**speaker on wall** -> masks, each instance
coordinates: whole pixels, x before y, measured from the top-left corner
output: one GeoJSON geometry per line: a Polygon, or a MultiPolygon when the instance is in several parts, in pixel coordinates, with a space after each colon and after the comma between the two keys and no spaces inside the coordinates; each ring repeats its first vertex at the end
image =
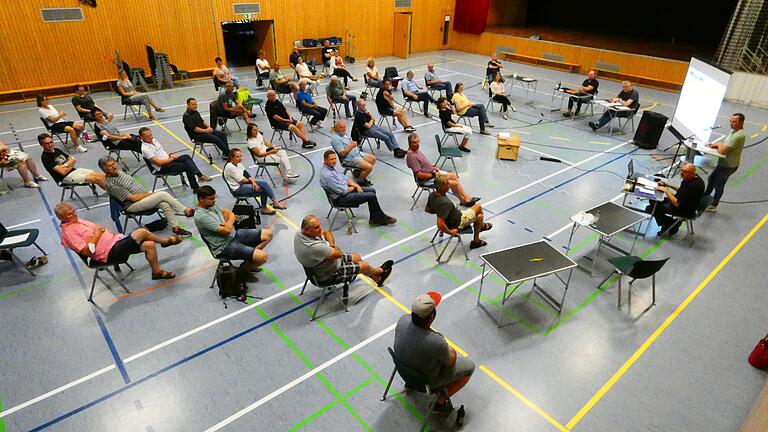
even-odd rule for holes
{"type": "Polygon", "coordinates": [[[641,119],[637,128],[632,142],[639,147],[645,149],[654,149],[658,146],[659,140],[663,131],[668,118],[662,114],[650,111],[645,111],[641,119]]]}

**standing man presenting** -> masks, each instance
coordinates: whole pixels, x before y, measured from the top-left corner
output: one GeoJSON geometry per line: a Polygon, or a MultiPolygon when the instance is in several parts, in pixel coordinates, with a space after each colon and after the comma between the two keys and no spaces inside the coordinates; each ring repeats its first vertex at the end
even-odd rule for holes
{"type": "Polygon", "coordinates": [[[745,116],[740,113],[736,113],[731,116],[730,122],[731,132],[723,141],[723,143],[713,143],[707,144],[708,147],[716,149],[721,154],[726,156],[718,159],[717,167],[709,174],[708,183],[704,194],[709,195],[714,189],[714,199],[713,204],[706,210],[712,212],[717,212],[719,202],[724,192],[725,185],[729,177],[737,170],[740,163],[741,155],[745,142],[745,136],[743,131],[745,116]]]}

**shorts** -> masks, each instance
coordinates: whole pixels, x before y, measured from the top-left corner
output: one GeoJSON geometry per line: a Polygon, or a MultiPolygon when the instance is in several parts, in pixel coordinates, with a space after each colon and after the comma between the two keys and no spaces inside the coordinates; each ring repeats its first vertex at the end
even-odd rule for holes
{"type": "Polygon", "coordinates": [[[337,271],[335,277],[329,282],[334,283],[347,283],[353,281],[357,276],[360,272],[360,263],[354,263],[352,259],[352,255],[348,253],[342,253],[341,259],[341,266],[337,271]]]}
{"type": "Polygon", "coordinates": [[[76,168],[67,175],[62,181],[63,184],[81,184],[86,183],[87,177],[91,174],[95,172],[91,170],[83,168],[76,168]]]}
{"type": "Polygon", "coordinates": [[[127,261],[130,255],[141,253],[140,245],[130,236],[126,236],[115,243],[108,253],[107,264],[121,263],[127,261]]]}
{"type": "Polygon", "coordinates": [[[473,209],[470,208],[463,211],[461,215],[461,220],[458,228],[460,231],[466,228],[470,225],[476,221],[476,215],[473,209]]]}
{"type": "Polygon", "coordinates": [[[436,389],[443,387],[463,377],[471,375],[474,372],[475,366],[474,362],[468,358],[462,357],[461,355],[457,355],[455,365],[449,368],[444,368],[435,380],[430,386],[431,388],[436,389]]]}
{"type": "Polygon", "coordinates": [[[51,132],[58,133],[64,133],[66,127],[72,127],[75,123],[71,121],[62,121],[64,122],[59,122],[55,123],[52,125],[50,127],[51,132]]]}
{"type": "Polygon", "coordinates": [[[291,85],[287,84],[280,84],[276,86],[277,90],[278,93],[282,93],[284,94],[291,93],[293,92],[293,88],[291,85]]]}
{"type": "Polygon", "coordinates": [[[459,125],[454,127],[448,128],[446,128],[444,132],[461,134],[468,137],[472,135],[472,133],[473,133],[471,128],[465,125],[459,125]]]}
{"type": "Polygon", "coordinates": [[[358,169],[362,169],[364,168],[364,164],[366,164],[364,158],[366,154],[361,152],[361,158],[350,161],[349,162],[345,161],[345,163],[358,169]]]}
{"type": "Polygon", "coordinates": [[[241,229],[236,231],[235,236],[230,242],[217,257],[224,258],[238,260],[251,261],[256,246],[262,242],[261,229],[241,229]]]}
{"type": "Polygon", "coordinates": [[[393,108],[389,107],[386,108],[378,111],[381,116],[394,116],[395,111],[393,108]]]}
{"type": "Polygon", "coordinates": [[[278,122],[275,122],[273,129],[284,130],[288,130],[290,125],[296,125],[297,121],[293,119],[292,118],[290,123],[282,122],[283,121],[278,122]]]}

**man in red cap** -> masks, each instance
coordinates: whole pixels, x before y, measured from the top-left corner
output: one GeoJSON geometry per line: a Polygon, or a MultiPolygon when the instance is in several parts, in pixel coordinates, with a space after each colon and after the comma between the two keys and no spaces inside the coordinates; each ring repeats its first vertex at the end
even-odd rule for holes
{"type": "Polygon", "coordinates": [[[424,376],[432,389],[444,389],[446,393],[441,393],[433,410],[434,413],[447,414],[453,410],[449,397],[457,392],[467,384],[475,368],[474,364],[470,359],[458,356],[455,350],[450,347],[443,336],[429,327],[436,317],[436,308],[441,300],[441,294],[433,291],[417,296],[411,307],[411,316],[404,315],[398,321],[395,331],[394,351],[396,356],[409,367],[424,376]]]}

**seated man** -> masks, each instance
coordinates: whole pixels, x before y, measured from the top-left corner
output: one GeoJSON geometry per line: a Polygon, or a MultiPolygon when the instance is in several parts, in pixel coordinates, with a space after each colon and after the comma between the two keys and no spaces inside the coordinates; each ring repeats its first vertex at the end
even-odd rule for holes
{"type": "MultiPolygon", "coordinates": [[[[386,261],[379,267],[373,267],[365,261],[356,253],[344,253],[336,244],[335,239],[332,233],[323,229],[318,218],[313,215],[308,215],[302,218],[301,231],[295,234],[294,241],[294,252],[297,259],[303,267],[310,269],[320,284],[337,284],[351,282],[359,274],[363,274],[376,282],[378,286],[382,286],[391,273],[394,262],[390,260],[386,261]]],[[[345,291],[341,297],[346,304],[349,293],[345,291]]]]}
{"type": "Polygon", "coordinates": [[[194,217],[195,224],[200,234],[208,245],[213,256],[217,258],[224,258],[243,261],[240,270],[249,280],[253,281],[252,272],[267,261],[268,255],[263,249],[272,239],[272,229],[242,229],[236,230],[234,226],[236,217],[232,211],[216,206],[216,192],[212,187],[205,185],[197,191],[198,202],[194,217]]]}
{"type": "Polygon", "coordinates": [[[446,93],[446,99],[450,101],[453,96],[453,87],[450,81],[441,81],[435,73],[433,64],[427,64],[427,71],[424,77],[427,85],[429,89],[436,90],[444,90],[446,93]]]}
{"type": "MultiPolygon", "coordinates": [[[[430,328],[436,316],[436,309],[442,298],[441,293],[431,291],[417,297],[412,304],[410,316],[405,314],[399,319],[395,328],[394,352],[396,357],[428,380],[431,390],[444,389],[449,398],[466,385],[474,371],[475,365],[470,359],[457,355],[456,351],[449,346],[444,336],[430,328]]],[[[449,400],[440,392],[433,413],[448,414],[453,410],[449,400]]]]}
{"type": "Polygon", "coordinates": [[[592,100],[598,90],[599,82],[596,78],[596,73],[593,69],[588,72],[588,77],[584,80],[579,88],[574,90],[572,93],[581,97],[569,97],[568,102],[568,110],[562,114],[565,117],[570,117],[575,114],[571,113],[574,103],[576,103],[575,115],[578,116],[583,103],[592,100]],[[588,97],[585,95],[592,95],[588,97]]]}
{"type": "Polygon", "coordinates": [[[223,178],[234,197],[259,197],[262,207],[262,214],[267,215],[275,214],[275,210],[268,209],[266,201],[271,200],[273,209],[285,210],[286,206],[280,203],[277,199],[268,182],[262,179],[252,177],[246,170],[242,162],[242,154],[241,150],[237,148],[233,148],[230,152],[229,161],[225,166],[223,172],[223,178]]]}
{"type": "Polygon", "coordinates": [[[427,157],[420,151],[420,139],[418,135],[414,134],[410,134],[408,138],[409,148],[407,152],[406,160],[407,166],[411,169],[418,180],[422,182],[434,179],[439,175],[443,175],[447,176],[449,182],[449,186],[454,195],[460,199],[460,205],[467,207],[472,207],[480,198],[469,195],[464,189],[455,173],[442,171],[437,167],[428,161],[427,157]]]}
{"type": "Polygon", "coordinates": [[[250,115],[249,110],[244,107],[241,103],[237,101],[237,94],[235,91],[235,84],[231,81],[227,83],[225,92],[220,93],[217,99],[227,117],[232,118],[240,117],[248,124],[250,121],[250,115]]]}
{"type": "Polygon", "coordinates": [[[282,73],[280,69],[280,65],[276,61],[272,70],[269,76],[270,83],[273,90],[282,94],[290,94],[294,93],[298,90],[298,86],[296,83],[292,82],[292,78],[286,76],[282,73]]]}
{"type": "Polygon", "coordinates": [[[37,96],[37,103],[39,115],[50,131],[57,134],[68,133],[75,146],[77,152],[87,152],[87,149],[80,140],[79,136],[84,130],[84,121],[65,121],[66,112],[59,112],[54,106],[49,104],[49,100],[47,96],[41,94],[37,96]]]}
{"type": "Polygon", "coordinates": [[[629,108],[629,110],[623,111],[618,111],[609,109],[604,112],[597,122],[591,122],[588,123],[593,132],[609,123],[614,117],[622,117],[622,118],[634,116],[640,106],[639,101],[639,93],[628,80],[622,83],[622,90],[617,96],[612,98],[610,102],[615,103],[619,103],[623,106],[629,108]]]}
{"type": "MultiPolygon", "coordinates": [[[[297,45],[293,45],[292,52],[289,57],[289,63],[291,67],[295,70],[296,66],[298,63],[298,58],[301,54],[297,45]]],[[[312,58],[305,62],[308,66],[312,74],[316,74],[316,70],[315,68],[316,62],[314,58],[312,58]]]]}
{"type": "Polygon", "coordinates": [[[302,56],[298,56],[297,63],[295,66],[295,70],[299,78],[299,85],[303,82],[307,83],[310,87],[316,90],[319,86],[318,80],[324,77],[322,74],[318,75],[311,71],[308,65],[304,61],[302,56]]]}
{"type": "Polygon", "coordinates": [[[269,122],[272,128],[278,130],[286,130],[291,132],[302,141],[302,147],[308,149],[314,148],[317,144],[310,140],[303,122],[298,121],[292,118],[287,112],[286,108],[279,100],[274,90],[267,91],[267,101],[265,105],[265,111],[269,122]]]}
{"type": "Polygon", "coordinates": [[[185,172],[191,188],[195,191],[199,188],[198,181],[203,182],[210,182],[210,177],[203,175],[191,157],[187,154],[177,155],[173,153],[167,153],[160,143],[154,138],[150,129],[146,127],[142,127],[138,132],[142,142],[142,156],[158,169],[156,173],[160,174],[177,175],[185,172]]]}
{"type": "Polygon", "coordinates": [[[357,129],[361,136],[382,140],[389,150],[393,151],[395,157],[400,158],[405,157],[406,151],[398,147],[395,136],[388,130],[380,126],[375,125],[375,120],[371,113],[367,110],[366,104],[364,99],[357,99],[357,108],[355,112],[355,117],[353,129],[357,129]]]}
{"type": "Polygon", "coordinates": [[[47,133],[41,133],[37,139],[43,150],[41,154],[41,159],[43,166],[57,184],[80,184],[85,183],[98,185],[104,189],[104,175],[93,171],[89,169],[79,168],[75,168],[75,159],[54,146],[53,137],[47,133]]]}
{"type": "Polygon", "coordinates": [[[705,187],[704,182],[696,173],[696,167],[690,163],[685,163],[681,169],[682,182],[677,188],[664,182],[662,186],[657,187],[658,190],[663,192],[666,196],[662,203],[657,203],[654,209],[653,203],[646,206],[646,211],[651,212],[651,211],[660,229],[656,235],[660,236],[668,230],[667,234],[671,236],[677,233],[682,222],[681,221],[675,222],[673,216],[681,216],[686,218],[690,218],[694,217],[702,197],[705,195],[705,187]],[[675,193],[671,192],[676,189],[675,193]]]}
{"type": "Polygon", "coordinates": [[[373,184],[366,179],[371,172],[376,162],[375,156],[371,154],[366,154],[360,151],[357,141],[353,141],[346,133],[346,124],[344,120],[339,120],[334,123],[333,131],[335,132],[331,140],[331,146],[341,159],[343,165],[354,166],[353,174],[358,184],[362,186],[370,186],[373,184]]]}
{"type": "Polygon", "coordinates": [[[322,56],[322,61],[325,66],[330,66],[329,64],[332,57],[334,56],[335,48],[331,47],[330,42],[327,38],[323,43],[323,46],[321,50],[322,56]]]}
{"type": "Polygon", "coordinates": [[[246,145],[254,157],[257,158],[259,164],[270,163],[278,163],[280,168],[279,171],[285,184],[294,183],[300,175],[294,172],[287,153],[284,149],[275,146],[271,143],[267,142],[256,123],[251,123],[247,126],[246,135],[246,145]]]}
{"type": "Polygon", "coordinates": [[[398,108],[392,95],[392,86],[390,78],[385,78],[383,82],[380,90],[376,95],[375,102],[380,115],[385,116],[395,116],[406,132],[412,132],[416,130],[413,126],[411,126],[404,110],[400,108],[398,108]]]}
{"type": "Polygon", "coordinates": [[[430,194],[427,205],[427,212],[432,213],[437,215],[437,226],[440,231],[451,236],[458,236],[460,232],[470,225],[473,225],[474,231],[474,237],[470,244],[470,250],[488,245],[485,241],[480,239],[480,232],[492,229],[492,224],[483,222],[484,217],[482,207],[476,203],[462,212],[458,210],[454,204],[446,195],[450,187],[450,182],[447,176],[438,174],[435,178],[435,182],[436,190],[430,194]]]}
{"type": "Polygon", "coordinates": [[[271,68],[267,59],[266,59],[264,50],[259,50],[258,57],[256,61],[257,82],[258,86],[263,86],[263,81],[269,79],[271,68]]]}
{"type": "MultiPolygon", "coordinates": [[[[85,87],[83,85],[77,84],[74,89],[76,95],[71,100],[72,104],[75,108],[81,118],[87,122],[93,122],[94,120],[93,112],[97,107],[92,97],[86,93],[85,87]]],[[[105,115],[108,121],[111,122],[113,118],[113,114],[108,111],[105,115]]]]}
{"type": "Polygon", "coordinates": [[[423,101],[423,110],[422,112],[425,117],[430,118],[429,109],[429,103],[437,104],[436,100],[426,91],[421,91],[422,87],[414,80],[414,74],[412,71],[408,71],[406,75],[406,80],[403,81],[402,86],[402,90],[405,97],[410,100],[418,102],[423,101]]]}
{"type": "Polygon", "coordinates": [[[444,96],[437,99],[437,105],[443,130],[447,133],[463,134],[463,139],[459,146],[458,145],[459,150],[469,153],[471,151],[468,147],[469,139],[473,133],[472,129],[468,126],[460,124],[452,118],[451,111],[448,102],[444,96]]]}
{"type": "Polygon", "coordinates": [[[239,87],[239,83],[237,77],[233,76],[228,68],[220,57],[215,58],[216,67],[213,71],[214,80],[215,79],[219,86],[224,86],[228,82],[233,82],[235,87],[239,87]]]}
{"type": "Polygon", "coordinates": [[[222,153],[222,157],[226,160],[229,150],[227,135],[223,132],[215,129],[207,124],[203,119],[198,110],[198,104],[196,98],[188,98],[186,102],[187,108],[182,117],[182,122],[185,129],[191,139],[195,141],[207,143],[213,143],[222,153]]]}
{"type": "Polygon", "coordinates": [[[463,117],[478,117],[480,130],[481,134],[487,135],[491,134],[485,130],[489,127],[494,127],[494,125],[489,122],[486,110],[484,105],[479,103],[476,104],[469,100],[464,94],[464,88],[463,83],[460,82],[455,85],[452,101],[456,114],[463,117]]]}
{"type": "MultiPolygon", "coordinates": [[[[333,103],[341,103],[344,107],[346,119],[353,118],[350,111],[355,109],[356,97],[350,94],[348,94],[346,88],[342,85],[337,76],[332,76],[329,83],[326,88],[326,95],[329,105],[332,109],[336,109],[333,103]]],[[[340,119],[341,114],[337,113],[340,119]]]]}
{"type": "Polygon", "coordinates": [[[61,223],[61,244],[80,255],[102,264],[109,264],[125,262],[131,255],[143,252],[151,270],[152,280],[176,278],[176,274],[162,270],[159,263],[156,248],[156,244],[166,247],[178,244],[184,239],[180,236],[160,237],[144,228],[137,228],[128,236],[112,233],[104,227],[79,218],[74,207],[67,203],[61,202],[55,206],[54,212],[61,223]]]}
{"type": "Polygon", "coordinates": [[[497,53],[494,52],[491,57],[487,64],[486,73],[486,78],[489,84],[491,82],[497,73],[501,73],[501,69],[503,68],[503,65],[499,59],[497,53]]]}
{"type": "Polygon", "coordinates": [[[99,159],[98,165],[105,174],[105,189],[109,195],[122,204],[123,209],[128,213],[136,213],[154,209],[160,210],[170,226],[174,234],[184,236],[191,236],[191,232],[180,227],[175,215],[183,215],[189,218],[193,216],[194,210],[183,205],[166,191],[147,192],[135,179],[118,168],[116,161],[108,155],[99,159]]]}
{"type": "Polygon", "coordinates": [[[369,224],[376,226],[390,225],[396,223],[396,219],[385,214],[381,208],[377,198],[375,189],[371,187],[362,187],[352,180],[347,180],[342,173],[336,169],[337,156],[334,150],[327,150],[324,154],[324,164],[321,169],[320,178],[320,183],[335,205],[346,206],[354,206],[366,203],[368,204],[370,216],[369,224]]]}
{"type": "Polygon", "coordinates": [[[307,82],[300,82],[299,86],[299,90],[296,96],[296,100],[299,111],[310,116],[310,126],[322,126],[322,120],[324,120],[328,111],[327,109],[316,104],[307,88],[307,82]]]}
{"type": "Polygon", "coordinates": [[[94,129],[96,134],[99,135],[104,147],[108,150],[118,149],[119,150],[127,150],[136,153],[141,153],[141,141],[139,136],[122,132],[109,121],[100,108],[93,109],[93,116],[95,120],[94,129]]]}

